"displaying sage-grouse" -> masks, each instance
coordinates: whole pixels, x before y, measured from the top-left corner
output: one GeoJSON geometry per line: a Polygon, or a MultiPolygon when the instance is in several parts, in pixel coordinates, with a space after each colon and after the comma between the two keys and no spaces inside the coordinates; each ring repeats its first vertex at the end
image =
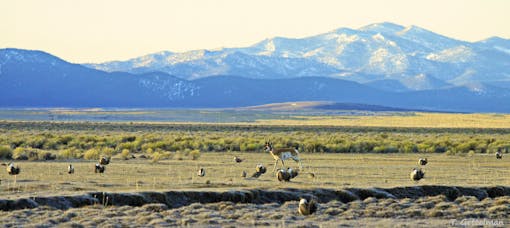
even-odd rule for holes
{"type": "Polygon", "coordinates": [[[261,176],[262,174],[266,173],[267,169],[264,165],[260,164],[257,164],[256,169],[256,171],[253,175],[252,173],[252,177],[257,178],[261,176]]]}
{"type": "Polygon", "coordinates": [[[286,170],[284,169],[279,169],[276,174],[278,180],[281,181],[285,181],[287,182],[294,178],[298,175],[298,171],[291,168],[287,168],[286,170]]]}
{"type": "Polygon", "coordinates": [[[282,181],[283,181],[287,182],[291,180],[290,175],[287,171],[288,170],[280,169],[276,172],[277,179],[281,182],[282,181]]]}
{"type": "Polygon", "coordinates": [[[305,199],[306,198],[301,198],[300,203],[299,201],[298,212],[302,215],[310,215],[316,212],[317,208],[317,204],[313,198],[309,200],[305,199]]]}
{"type": "Polygon", "coordinates": [[[240,163],[244,160],[236,156],[234,156],[234,160],[236,163],[240,163]]]}
{"type": "Polygon", "coordinates": [[[71,164],[69,164],[68,169],[68,174],[73,174],[75,170],[74,169],[73,165],[71,164]]]}
{"type": "Polygon", "coordinates": [[[414,168],[410,175],[411,180],[418,181],[423,178],[424,178],[424,172],[420,169],[414,168]]]}
{"type": "Polygon", "coordinates": [[[95,166],[95,173],[104,173],[105,169],[105,166],[98,163],[96,163],[95,166]]]}
{"type": "Polygon", "coordinates": [[[292,179],[298,176],[298,174],[299,174],[297,169],[288,168],[287,171],[289,174],[291,179],[292,179]]]}
{"type": "Polygon", "coordinates": [[[201,177],[205,176],[205,169],[204,168],[201,168],[197,171],[197,175],[201,177]]]}
{"type": "Polygon", "coordinates": [[[502,159],[503,154],[502,154],[501,150],[498,150],[495,155],[496,155],[496,159],[502,159]]]}
{"type": "Polygon", "coordinates": [[[256,168],[256,172],[263,174],[266,173],[267,169],[264,165],[260,164],[257,164],[256,168]]]}
{"type": "Polygon", "coordinates": [[[107,157],[102,156],[99,161],[99,164],[102,165],[108,165],[110,161],[110,159],[111,158],[107,157]]]}
{"type": "Polygon", "coordinates": [[[14,166],[14,165],[12,162],[8,164],[3,164],[1,165],[6,166],[6,171],[7,171],[9,175],[18,175],[20,172],[20,168],[18,166],[14,166]]]}

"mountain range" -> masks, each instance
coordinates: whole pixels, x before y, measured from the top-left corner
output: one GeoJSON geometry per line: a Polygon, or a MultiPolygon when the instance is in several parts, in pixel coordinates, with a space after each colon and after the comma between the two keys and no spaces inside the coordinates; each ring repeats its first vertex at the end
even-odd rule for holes
{"type": "Polygon", "coordinates": [[[446,37],[416,26],[405,27],[391,23],[377,23],[357,29],[340,28],[320,35],[296,39],[278,37],[267,39],[248,47],[240,48],[227,48],[216,50],[197,50],[181,53],[175,53],[166,51],[134,58],[126,61],[116,61],[97,64],[86,64],[90,67],[110,72],[118,71],[134,73],[143,73],[159,71],[184,79],[195,79],[219,75],[233,75],[261,79],[276,79],[315,76],[337,78],[375,85],[390,91],[419,90],[438,89],[481,82],[494,85],[504,85],[508,87],[510,80],[510,40],[494,37],[482,41],[471,43],[446,37]]]}
{"type": "Polygon", "coordinates": [[[272,103],[302,101],[325,101],[375,105],[408,109],[472,112],[510,112],[510,40],[495,37],[472,43],[452,39],[415,26],[405,27],[390,23],[380,23],[366,26],[356,30],[343,28],[315,36],[298,39],[282,38],[267,39],[246,48],[226,48],[218,50],[199,50],[182,53],[162,52],[127,60],[93,64],[73,64],[45,52],[10,48],[0,50],[0,107],[81,107],[168,108],[216,108],[254,106],[272,103]]]}

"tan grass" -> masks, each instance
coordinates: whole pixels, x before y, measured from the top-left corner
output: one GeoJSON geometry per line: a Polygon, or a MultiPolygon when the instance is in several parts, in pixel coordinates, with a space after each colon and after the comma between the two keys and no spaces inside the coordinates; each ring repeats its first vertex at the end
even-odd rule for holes
{"type": "Polygon", "coordinates": [[[440,227],[451,226],[452,218],[458,222],[466,218],[488,218],[508,224],[508,205],[494,205],[496,200],[488,199],[482,211],[475,209],[472,204],[460,205],[455,202],[447,202],[448,207],[443,207],[445,198],[436,197],[427,199],[439,206],[428,208],[422,208],[416,205],[425,199],[392,199],[394,207],[387,207],[387,200],[371,199],[360,201],[354,201],[346,204],[336,201],[320,204],[317,213],[310,216],[300,216],[297,211],[297,202],[288,202],[281,204],[235,204],[228,202],[222,202],[207,204],[193,204],[177,208],[169,209],[164,205],[158,204],[150,204],[140,207],[120,206],[98,207],[93,205],[80,208],[73,208],[66,211],[43,207],[7,212],[3,213],[0,217],[0,223],[6,226],[58,226],[68,227],[77,225],[106,227],[113,226],[205,226],[247,226],[260,225],[276,227],[281,226],[308,226],[316,225],[330,227],[348,226],[353,227],[365,226],[374,227],[392,227],[396,226],[427,227],[440,227]]]}
{"type": "MultiPolygon", "coordinates": [[[[17,182],[14,186],[14,177],[4,172],[0,172],[1,184],[0,197],[12,198],[27,195],[49,195],[85,191],[137,191],[148,190],[201,189],[286,188],[305,188],[322,187],[329,188],[358,187],[388,187],[422,185],[486,186],[501,185],[510,186],[510,173],[507,169],[510,165],[510,159],[497,160],[491,155],[475,155],[471,157],[449,156],[441,154],[301,154],[305,168],[296,178],[289,182],[278,182],[275,176],[269,172],[258,178],[244,178],[239,175],[244,169],[249,173],[254,172],[257,164],[261,163],[271,168],[274,163],[272,157],[265,153],[237,153],[246,160],[241,163],[235,163],[230,153],[203,153],[198,160],[162,160],[154,164],[148,159],[114,160],[107,166],[104,174],[93,173],[95,161],[63,161],[41,162],[21,161],[16,163],[21,167],[21,174],[17,176],[17,182]],[[411,181],[408,176],[412,169],[417,166],[417,158],[427,156],[430,162],[424,168],[426,177],[418,182],[411,181]],[[201,178],[195,174],[198,167],[204,167],[207,176],[201,178]],[[67,166],[71,162],[75,167],[75,174],[67,174],[67,166]],[[306,173],[313,172],[315,177],[310,179],[306,173]]],[[[297,162],[287,161],[286,166],[297,167],[297,162]]]]}
{"type": "Polygon", "coordinates": [[[462,114],[440,113],[415,113],[415,115],[385,115],[363,116],[295,116],[295,119],[275,120],[276,119],[268,120],[257,120],[257,123],[265,125],[314,125],[337,126],[379,127],[417,127],[440,128],[510,128],[510,115],[506,114],[462,114]]]}

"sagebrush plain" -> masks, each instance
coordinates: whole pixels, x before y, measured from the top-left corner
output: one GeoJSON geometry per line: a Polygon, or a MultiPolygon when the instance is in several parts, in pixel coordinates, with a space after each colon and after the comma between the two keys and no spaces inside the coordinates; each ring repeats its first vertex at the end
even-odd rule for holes
{"type": "MultiPolygon", "coordinates": [[[[491,118],[490,114],[470,115],[474,122],[461,120],[453,127],[454,114],[436,114],[450,117],[449,126],[434,124],[435,114],[426,114],[422,120],[419,114],[408,115],[414,124],[404,121],[408,116],[392,116],[339,116],[337,122],[330,118],[309,116],[287,122],[283,120],[206,124],[202,123],[106,122],[0,121],[0,153],[4,163],[13,162],[21,168],[21,173],[15,177],[4,171],[0,173],[0,198],[7,203],[44,197],[80,196],[97,192],[127,194],[176,191],[189,192],[204,192],[260,191],[266,194],[281,190],[288,195],[273,202],[239,202],[221,199],[207,203],[190,203],[176,207],[170,204],[145,202],[137,206],[116,199],[118,204],[98,203],[77,207],[63,208],[42,205],[32,208],[9,210],[0,219],[3,224],[14,226],[25,225],[55,226],[60,224],[89,226],[128,225],[146,226],[193,225],[222,226],[228,225],[265,226],[322,225],[327,226],[393,226],[397,225],[424,226],[442,226],[459,225],[463,219],[482,219],[508,224],[507,216],[510,211],[506,189],[510,184],[508,150],[510,143],[509,131],[504,122],[482,127],[491,118]],[[298,147],[304,167],[297,177],[288,182],[279,182],[272,171],[274,162],[270,154],[263,150],[263,144],[269,140],[277,146],[298,147]],[[302,192],[304,196],[330,190],[351,192],[353,196],[349,201],[331,198],[321,200],[317,214],[305,217],[297,214],[297,195],[287,196],[292,192],[302,192]],[[101,155],[113,158],[104,173],[94,173],[94,165],[101,155]],[[423,168],[426,177],[419,181],[412,181],[409,176],[412,168],[423,168]],[[257,178],[251,177],[258,163],[267,167],[268,172],[257,178]],[[392,126],[377,126],[380,118],[401,118],[392,126]],[[359,121],[366,118],[368,125],[354,126],[340,122],[350,118],[359,121]],[[394,198],[390,195],[377,195],[379,191],[395,193],[401,190],[409,195],[394,198]],[[488,187],[502,188],[501,193],[487,195],[488,187]],[[418,158],[427,158],[429,162],[426,166],[419,166],[418,158]],[[75,174],[66,173],[69,163],[75,167],[75,174]],[[494,153],[498,150],[503,151],[503,159],[496,159],[494,153]],[[205,168],[206,175],[201,177],[197,175],[198,168],[205,168]],[[426,191],[413,198],[413,191],[426,191]],[[244,160],[239,163],[234,161],[234,155],[244,160]],[[319,119],[317,123],[305,124],[319,119]],[[247,177],[241,176],[245,170],[247,177]]],[[[285,161],[285,167],[298,168],[294,161],[285,161]]]]}

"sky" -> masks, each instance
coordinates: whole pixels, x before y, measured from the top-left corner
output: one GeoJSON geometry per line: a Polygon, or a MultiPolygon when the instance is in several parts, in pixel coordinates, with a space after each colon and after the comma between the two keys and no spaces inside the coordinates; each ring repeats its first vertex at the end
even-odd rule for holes
{"type": "Polygon", "coordinates": [[[155,52],[164,51],[181,52],[200,49],[215,49],[225,47],[244,47],[275,36],[297,38],[320,34],[343,27],[356,29],[369,24],[383,22],[391,22],[405,26],[415,25],[456,39],[473,42],[495,36],[510,39],[510,0],[504,0],[312,0],[146,0],[142,1],[118,0],[0,0],[0,48],[16,48],[40,50],[48,52],[73,63],[95,63],[114,60],[124,60],[155,52]]]}

